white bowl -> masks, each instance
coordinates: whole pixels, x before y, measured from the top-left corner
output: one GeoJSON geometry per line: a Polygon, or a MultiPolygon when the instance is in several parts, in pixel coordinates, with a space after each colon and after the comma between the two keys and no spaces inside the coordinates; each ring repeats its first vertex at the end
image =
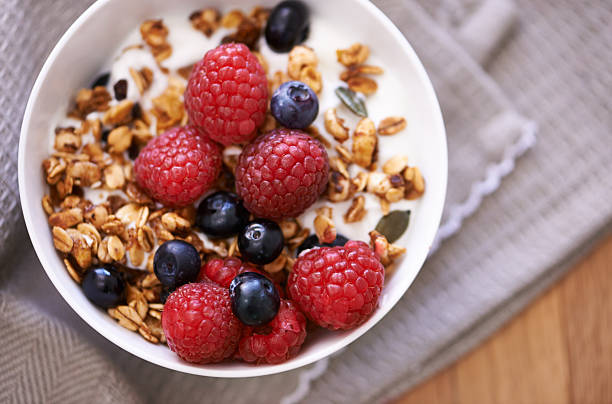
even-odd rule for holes
{"type": "MultiPolygon", "coordinates": [[[[19,187],[24,217],[34,248],[49,278],[66,301],[87,323],[109,340],[134,355],[161,366],[183,372],[214,377],[248,377],[272,374],[290,370],[312,363],[337,351],[357,339],[385,316],[408,289],[422,266],[438,228],[445,197],[447,178],[447,155],[445,131],[439,106],[431,83],[415,52],[400,32],[385,15],[367,0],[308,0],[313,19],[322,18],[332,19],[338,29],[348,33],[353,41],[369,44],[378,58],[385,62],[385,74],[394,76],[409,95],[400,107],[410,126],[402,135],[416,160],[427,181],[427,189],[412,217],[410,226],[402,241],[409,251],[392,277],[386,283],[377,309],[368,321],[354,330],[343,332],[319,331],[310,337],[297,357],[282,364],[257,366],[240,363],[226,363],[210,365],[194,365],[182,361],[165,346],[150,344],[137,334],[124,329],[106,314],[88,301],[77,284],[70,278],[53,246],[46,216],[41,207],[41,199],[47,191],[40,164],[48,155],[48,147],[53,119],[57,113],[67,109],[69,100],[76,89],[86,86],[110,57],[127,34],[147,18],[162,17],[167,13],[180,11],[187,16],[191,11],[206,6],[216,6],[225,10],[229,9],[223,0],[184,0],[171,2],[166,0],[100,0],[94,4],[68,29],[47,59],[32,90],[23,121],[19,149],[19,187]]],[[[246,9],[252,7],[253,1],[235,0],[231,4],[246,9]]],[[[278,1],[264,0],[257,3],[266,6],[272,6],[278,1]]]]}

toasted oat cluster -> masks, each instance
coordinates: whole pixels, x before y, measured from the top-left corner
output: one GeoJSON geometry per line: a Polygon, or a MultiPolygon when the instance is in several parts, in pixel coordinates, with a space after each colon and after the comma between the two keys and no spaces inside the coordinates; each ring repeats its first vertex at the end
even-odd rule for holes
{"type": "MultiPolygon", "coordinates": [[[[94,86],[78,90],[66,121],[55,129],[52,153],[41,163],[49,190],[42,200],[56,248],[73,280],[81,284],[92,269],[110,266],[120,274],[125,284],[124,296],[120,303],[106,307],[108,314],[126,329],[137,332],[150,343],[166,343],[162,316],[166,294],[170,293],[159,280],[154,267],[155,254],[159,246],[171,240],[183,240],[195,248],[203,266],[212,260],[234,257],[246,262],[248,257],[239,245],[240,235],[220,239],[207,236],[197,224],[198,204],[172,209],[152,199],[138,182],[134,173],[134,160],[150,140],[172,128],[189,124],[183,96],[194,64],[171,70],[163,64],[172,57],[174,44],[168,42],[170,28],[160,19],[144,21],[140,27],[141,41],[123,49],[121,54],[135,50],[149,52],[156,65],[151,67],[129,66],[129,77],[110,84],[108,75],[100,77],[94,86]],[[165,89],[155,94],[149,94],[158,83],[164,83],[165,89]],[[135,86],[138,97],[127,97],[130,86],[135,86]]],[[[350,225],[379,213],[366,210],[367,197],[379,200],[381,217],[392,213],[393,203],[420,198],[425,191],[425,181],[418,167],[409,165],[408,156],[398,155],[386,161],[378,161],[379,136],[393,136],[407,128],[406,119],[396,116],[385,117],[377,124],[367,116],[366,98],[379,90],[374,76],[383,76],[383,67],[366,64],[371,52],[367,45],[356,43],[337,51],[337,60],[343,69],[339,78],[347,85],[337,89],[338,101],[362,119],[351,129],[335,107],[321,111],[323,128],[313,124],[303,130],[323,145],[329,156],[329,175],[327,189],[318,199],[327,202],[317,208],[313,223],[304,223],[298,216],[276,221],[284,240],[281,252],[270,262],[254,267],[283,288],[298,258],[296,252],[313,234],[321,245],[332,245],[340,237],[334,218],[350,225]]],[[[264,43],[262,36],[276,12],[256,6],[249,14],[236,9],[224,14],[215,9],[196,10],[184,21],[209,39],[223,34],[220,43],[241,43],[248,47],[267,75],[269,98],[287,81],[303,82],[320,96],[326,83],[316,50],[303,44],[293,46],[282,69],[272,69],[260,50],[264,43]]],[[[398,237],[386,237],[391,234],[401,235],[408,225],[407,218],[403,229],[397,229],[397,220],[381,221],[369,234],[371,247],[389,274],[394,267],[392,263],[407,250],[393,243],[398,237]]],[[[213,190],[235,192],[234,175],[244,144],[235,144],[223,148],[223,168],[213,190]]],[[[281,127],[269,109],[264,122],[257,130],[260,135],[281,127]]],[[[256,362],[272,362],[271,357],[258,357],[248,350],[248,341],[240,343],[246,358],[253,357],[256,362]]],[[[292,316],[303,317],[291,303],[281,303],[282,310],[290,310],[292,316]]]]}

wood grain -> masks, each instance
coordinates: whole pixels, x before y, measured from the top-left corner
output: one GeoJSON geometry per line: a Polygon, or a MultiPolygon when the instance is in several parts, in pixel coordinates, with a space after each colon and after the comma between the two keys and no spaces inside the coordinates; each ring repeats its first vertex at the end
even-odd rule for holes
{"type": "Polygon", "coordinates": [[[612,237],[610,237],[582,261],[561,281],[533,303],[523,312],[478,348],[399,399],[397,404],[416,404],[427,403],[450,404],[499,403],[525,404],[538,403],[546,404],[583,403],[612,403],[612,237]]]}

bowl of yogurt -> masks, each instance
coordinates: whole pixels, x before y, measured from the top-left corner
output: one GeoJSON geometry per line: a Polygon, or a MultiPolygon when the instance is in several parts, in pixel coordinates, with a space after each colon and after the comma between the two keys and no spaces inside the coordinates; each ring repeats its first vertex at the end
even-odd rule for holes
{"type": "MultiPolygon", "coordinates": [[[[111,342],[147,361],[181,372],[214,377],[250,377],[277,373],[301,367],[328,356],[356,340],[384,317],[410,286],[425,261],[439,225],[446,191],[447,153],[443,121],[433,87],[419,59],[402,34],[380,10],[366,0],[308,1],[309,21],[307,34],[285,51],[268,43],[265,26],[278,1],[234,2],[186,0],[176,4],[160,0],[137,1],[101,0],[92,5],[66,32],[47,59],[34,86],[25,113],[19,147],[19,187],[25,221],[39,260],[56,289],[80,317],[111,342]],[[297,216],[276,220],[285,238],[281,254],[258,269],[284,290],[300,251],[343,237],[369,243],[384,265],[385,281],[374,308],[357,326],[342,330],[310,329],[298,353],[279,363],[249,363],[228,359],[218,363],[191,363],[181,359],[168,348],[161,321],[166,290],[153,269],[156,251],[165,241],[178,240],[194,245],[203,266],[212,258],[226,259],[232,256],[247,260],[237,246],[238,236],[221,239],[210,236],[197,225],[197,206],[215,190],[232,190],[232,174],[244,145],[222,146],[223,172],[213,187],[194,203],[177,208],[162,205],[139,186],[133,171],[134,159],[150,140],[175,127],[190,123],[183,96],[194,65],[209,51],[226,42],[245,42],[265,72],[271,97],[285,81],[304,81],[316,94],[319,111],[311,125],[302,129],[325,148],[329,163],[329,183],[317,201],[297,216]],[[98,307],[86,288],[92,269],[114,264],[122,274],[121,302],[98,307]]],[[[257,130],[262,134],[281,126],[269,111],[257,130]]]]}

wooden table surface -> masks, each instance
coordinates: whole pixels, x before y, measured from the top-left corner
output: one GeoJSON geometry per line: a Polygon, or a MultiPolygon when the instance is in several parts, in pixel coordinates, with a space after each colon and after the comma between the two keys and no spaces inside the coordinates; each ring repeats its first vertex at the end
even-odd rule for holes
{"type": "Polygon", "coordinates": [[[612,403],[612,237],[609,237],[574,268],[550,290],[531,304],[528,308],[475,350],[408,393],[399,400],[397,404],[421,404],[426,403],[447,404],[508,403],[517,404],[612,403]]]}

